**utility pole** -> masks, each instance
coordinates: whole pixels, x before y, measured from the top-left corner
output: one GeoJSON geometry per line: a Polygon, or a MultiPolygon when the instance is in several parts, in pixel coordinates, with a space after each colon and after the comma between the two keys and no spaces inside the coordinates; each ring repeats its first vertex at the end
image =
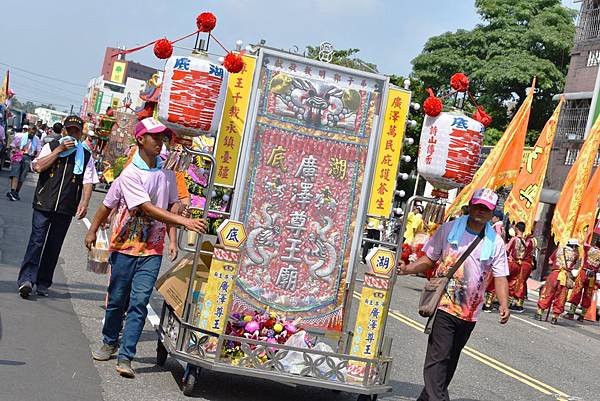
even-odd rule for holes
{"type": "Polygon", "coordinates": [[[73,113],[73,107],[75,106],[71,105],[70,110],[69,116],[70,115],[74,114],[73,113]]]}

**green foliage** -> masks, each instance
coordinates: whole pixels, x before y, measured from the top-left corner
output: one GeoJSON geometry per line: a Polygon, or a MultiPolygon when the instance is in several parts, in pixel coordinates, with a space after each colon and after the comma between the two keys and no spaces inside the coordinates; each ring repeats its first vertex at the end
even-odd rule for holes
{"type": "Polygon", "coordinates": [[[114,162],[112,167],[113,173],[114,178],[116,179],[121,173],[124,168],[125,162],[127,161],[127,157],[123,156],[119,157],[117,157],[114,162]]]}
{"type": "MultiPolygon", "coordinates": [[[[374,73],[378,72],[377,66],[373,63],[367,62],[355,56],[361,50],[356,48],[349,48],[351,49],[339,50],[334,50],[331,63],[334,64],[359,70],[374,73]]],[[[308,53],[307,51],[306,57],[317,60],[319,59],[319,46],[307,46],[308,53]]]]}
{"type": "Polygon", "coordinates": [[[12,98],[12,107],[16,109],[24,111],[26,113],[34,113],[36,108],[40,107],[45,108],[51,109],[52,110],[56,110],[56,109],[53,105],[49,104],[37,104],[30,101],[25,101],[27,102],[23,103],[18,100],[16,96],[12,98]]]}
{"type": "MultiPolygon", "coordinates": [[[[568,65],[569,54],[573,41],[575,27],[573,22],[576,12],[563,6],[559,0],[476,0],[475,5],[484,22],[471,30],[458,30],[430,38],[425,45],[423,52],[412,61],[414,77],[422,81],[425,87],[431,87],[441,91],[448,90],[450,76],[457,72],[465,72],[471,80],[471,90],[493,119],[492,128],[503,130],[511,118],[508,112],[507,102],[518,100],[516,110],[525,97],[533,77],[537,77],[536,93],[529,127],[534,130],[541,130],[555,107],[551,99],[553,95],[562,92],[568,65]]],[[[486,138],[497,137],[497,132],[491,132],[486,138]]]]}

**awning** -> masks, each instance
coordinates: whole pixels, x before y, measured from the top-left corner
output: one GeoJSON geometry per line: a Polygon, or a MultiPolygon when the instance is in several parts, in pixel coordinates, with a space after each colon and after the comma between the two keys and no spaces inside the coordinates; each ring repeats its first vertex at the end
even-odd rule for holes
{"type": "Polygon", "coordinates": [[[574,93],[570,93],[558,94],[553,96],[552,100],[557,101],[560,99],[560,96],[564,96],[566,101],[567,100],[574,100],[587,99],[591,99],[593,96],[593,92],[572,92],[574,93]]]}

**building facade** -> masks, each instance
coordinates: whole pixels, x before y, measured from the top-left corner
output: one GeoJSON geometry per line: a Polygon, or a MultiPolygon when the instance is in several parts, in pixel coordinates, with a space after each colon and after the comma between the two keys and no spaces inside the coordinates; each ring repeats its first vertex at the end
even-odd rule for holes
{"type": "Polygon", "coordinates": [[[86,115],[87,113],[100,114],[105,113],[108,107],[124,112],[124,104],[129,104],[129,111],[134,110],[141,106],[142,102],[139,96],[140,92],[145,88],[147,81],[151,79],[153,75],[158,73],[160,78],[161,73],[157,69],[132,61],[126,60],[123,56],[118,54],[121,49],[110,47],[106,48],[104,60],[101,69],[101,75],[90,80],[88,84],[88,92],[83,102],[82,115],[86,115]]]}
{"type": "MultiPolygon", "coordinates": [[[[600,64],[600,0],[582,0],[576,24],[576,32],[570,58],[569,67],[564,90],[565,103],[560,114],[555,138],[552,148],[538,215],[535,232],[539,242],[541,250],[539,261],[543,261],[542,268],[533,273],[533,277],[542,278],[546,274],[548,257],[555,248],[551,234],[550,227],[555,205],[558,200],[560,192],[570,169],[574,163],[585,138],[596,81],[600,64]]],[[[600,158],[596,156],[595,167],[599,164],[600,158]]]]}

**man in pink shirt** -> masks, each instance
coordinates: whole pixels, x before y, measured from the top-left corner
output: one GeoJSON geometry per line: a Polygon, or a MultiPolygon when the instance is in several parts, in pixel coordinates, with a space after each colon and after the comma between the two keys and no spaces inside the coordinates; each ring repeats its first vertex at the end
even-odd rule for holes
{"type": "Polygon", "coordinates": [[[112,185],[94,219],[84,241],[89,249],[95,244],[97,231],[113,209],[117,211],[113,221],[113,229],[110,241],[110,262],[112,267],[103,330],[103,342],[100,348],[91,354],[95,360],[108,361],[118,348],[117,370],[122,376],[133,378],[135,374],[130,362],[135,357],[137,343],[141,334],[147,314],[147,306],[161,266],[165,238],[169,231],[170,243],[169,252],[173,260],[177,255],[175,226],[184,226],[191,231],[202,233],[206,231],[206,223],[201,219],[186,218],[177,214],[178,198],[174,171],[161,169],[162,162],[159,156],[163,143],[170,135],[169,129],[153,118],[147,118],[136,124],[135,135],[138,149],[131,162],[112,185]],[[127,316],[119,350],[118,345],[125,311],[127,316]]]}
{"type": "Polygon", "coordinates": [[[479,234],[484,234],[482,239],[451,278],[439,304],[438,309],[428,341],[427,353],[424,365],[424,388],[417,401],[449,401],[448,388],[456,369],[461,351],[466,344],[474,327],[482,307],[488,277],[494,276],[497,295],[500,301],[500,323],[504,324],[508,321],[510,314],[508,306],[508,265],[505,244],[489,223],[498,200],[497,195],[489,189],[480,189],[475,191],[469,205],[469,214],[444,224],[439,228],[423,249],[426,255],[406,266],[401,260],[398,266],[399,274],[414,274],[423,273],[433,269],[433,277],[444,277],[479,234]]]}

